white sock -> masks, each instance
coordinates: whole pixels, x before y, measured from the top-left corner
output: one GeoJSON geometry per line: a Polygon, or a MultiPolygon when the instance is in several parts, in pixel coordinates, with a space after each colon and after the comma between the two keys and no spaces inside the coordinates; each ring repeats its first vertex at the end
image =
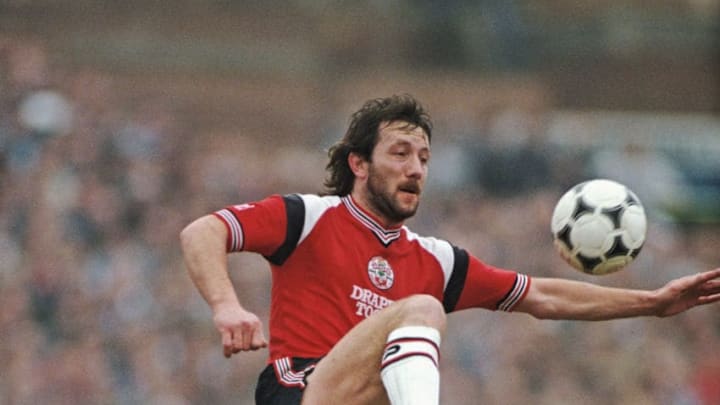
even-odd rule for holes
{"type": "Polygon", "coordinates": [[[422,326],[409,326],[398,328],[389,334],[382,361],[381,370],[381,377],[390,401],[391,405],[437,405],[439,401],[439,373],[438,366],[439,356],[440,334],[438,330],[430,327],[422,326]]]}

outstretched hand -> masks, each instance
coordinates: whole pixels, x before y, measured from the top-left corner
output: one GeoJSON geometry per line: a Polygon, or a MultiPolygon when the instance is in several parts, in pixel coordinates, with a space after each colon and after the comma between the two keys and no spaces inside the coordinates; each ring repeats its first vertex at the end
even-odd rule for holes
{"type": "Polygon", "coordinates": [[[227,306],[215,310],[213,318],[215,325],[221,335],[224,356],[228,358],[237,353],[243,351],[253,351],[266,347],[267,343],[262,330],[262,323],[258,317],[254,314],[245,310],[238,306],[227,306]]]}
{"type": "Polygon", "coordinates": [[[659,304],[658,307],[657,315],[661,317],[667,317],[680,313],[696,306],[709,304],[720,301],[720,267],[714,270],[687,276],[671,281],[656,291],[659,304]]]}

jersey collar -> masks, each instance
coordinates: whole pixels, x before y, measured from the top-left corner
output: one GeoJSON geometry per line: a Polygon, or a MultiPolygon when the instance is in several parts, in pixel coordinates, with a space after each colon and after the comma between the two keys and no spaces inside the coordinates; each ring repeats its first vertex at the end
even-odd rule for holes
{"type": "Polygon", "coordinates": [[[352,216],[362,224],[373,232],[383,245],[387,246],[392,242],[400,237],[402,228],[402,225],[395,228],[387,229],[380,225],[377,220],[359,206],[355,202],[351,196],[349,195],[342,197],[343,202],[352,216]]]}

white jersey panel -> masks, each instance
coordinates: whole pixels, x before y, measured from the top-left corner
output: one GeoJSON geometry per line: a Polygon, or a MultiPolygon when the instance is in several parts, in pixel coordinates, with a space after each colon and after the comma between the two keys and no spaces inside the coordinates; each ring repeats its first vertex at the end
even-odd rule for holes
{"type": "Polygon", "coordinates": [[[337,196],[321,196],[309,194],[298,194],[305,206],[305,218],[302,231],[298,243],[299,244],[307,237],[325,211],[331,208],[335,207],[341,203],[341,198],[337,196]]]}
{"type": "Polygon", "coordinates": [[[437,259],[440,264],[444,274],[444,284],[443,291],[447,286],[452,274],[455,260],[454,252],[451,244],[447,241],[431,237],[427,237],[421,236],[411,231],[406,227],[404,227],[409,241],[417,240],[420,245],[437,259]]]}

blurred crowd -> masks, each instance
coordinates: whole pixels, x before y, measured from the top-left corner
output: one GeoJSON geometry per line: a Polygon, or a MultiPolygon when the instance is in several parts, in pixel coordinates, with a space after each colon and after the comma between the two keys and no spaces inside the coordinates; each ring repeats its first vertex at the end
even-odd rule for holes
{"type": "MultiPolygon", "coordinates": [[[[52,64],[41,41],[0,37],[0,404],[252,404],[255,381],[266,360],[266,351],[224,359],[211,314],[185,273],[178,244],[178,232],[192,219],[228,204],[261,198],[272,193],[320,191],[324,173],[325,152],[302,141],[296,145],[269,145],[261,138],[232,134],[207,136],[189,125],[172,100],[160,94],[138,100],[123,99],[111,74],[90,68],[66,70],[52,64]]],[[[593,323],[536,320],[520,315],[468,310],[452,315],[442,357],[443,404],[660,404],[707,405],[720,403],[720,319],[717,306],[697,309],[672,319],[649,318],[593,323]]],[[[566,187],[594,173],[583,155],[554,150],[543,138],[543,113],[525,114],[507,109],[490,113],[482,126],[459,128],[444,142],[436,135],[430,185],[418,216],[408,224],[417,232],[442,237],[468,249],[487,262],[533,275],[582,279],[606,285],[654,288],[674,277],[720,266],[720,231],[717,226],[683,227],[661,220],[651,221],[648,243],[635,264],[618,274],[601,278],[582,275],[567,267],[553,251],[548,222],[555,201],[566,187]]],[[[242,303],[267,321],[270,285],[267,265],[256,255],[233,255],[230,264],[242,303]]]]}

